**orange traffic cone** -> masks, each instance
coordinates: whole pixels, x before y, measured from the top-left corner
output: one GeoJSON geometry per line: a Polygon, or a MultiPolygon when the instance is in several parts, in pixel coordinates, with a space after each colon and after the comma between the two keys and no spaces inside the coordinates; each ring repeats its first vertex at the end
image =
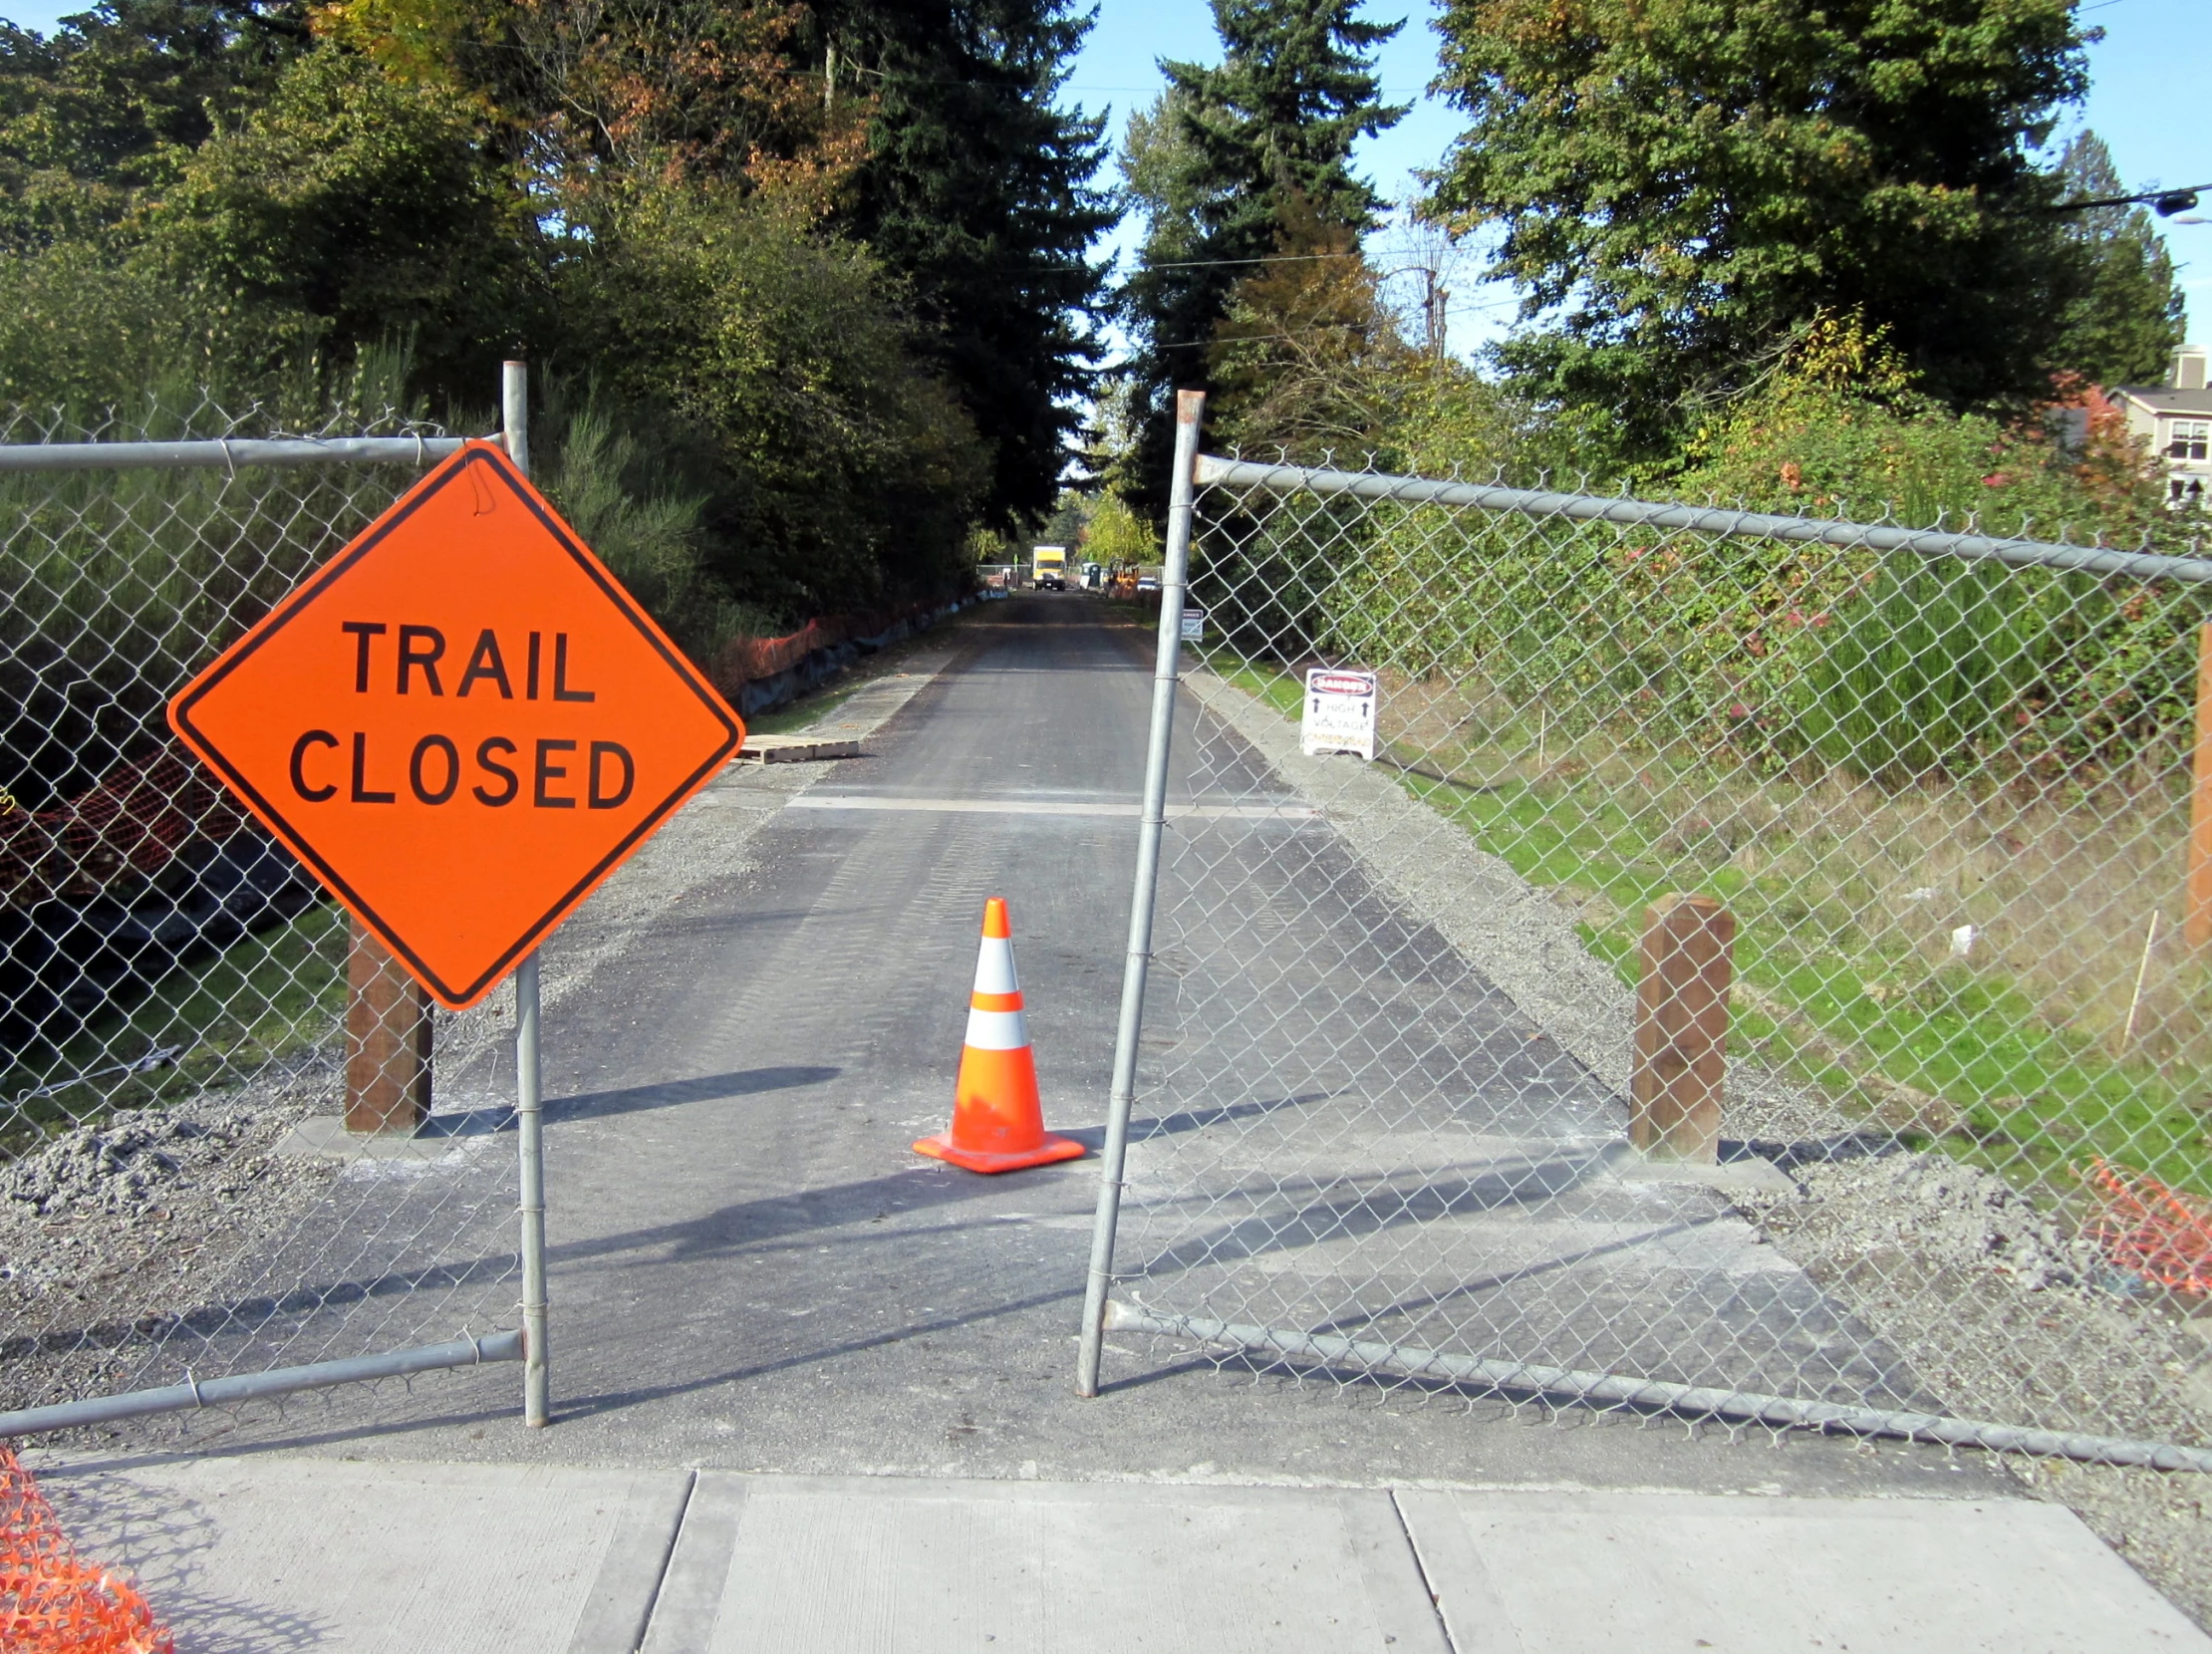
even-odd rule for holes
{"type": "Polygon", "coordinates": [[[977,1173],[990,1174],[1076,1158],[1085,1152],[1081,1143],[1044,1132],[1035,1068],[1014,966],[1006,903],[995,896],[986,902],[979,956],[951,1128],[947,1133],[914,1143],[914,1150],[977,1173]]]}

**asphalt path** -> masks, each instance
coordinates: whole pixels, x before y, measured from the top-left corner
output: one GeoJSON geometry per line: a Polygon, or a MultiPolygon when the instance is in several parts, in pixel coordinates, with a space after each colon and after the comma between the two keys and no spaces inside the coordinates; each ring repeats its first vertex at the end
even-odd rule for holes
{"type": "MultiPolygon", "coordinates": [[[[852,758],[784,788],[725,876],[702,879],[601,959],[546,1023],[554,1428],[528,1433],[513,1417],[519,1371],[495,1367],[301,1403],[222,1439],[361,1456],[524,1460],[827,1474],[1410,1482],[1985,1496],[2004,1481],[1995,1471],[1918,1449],[1790,1436],[1782,1452],[1664,1423],[1252,1373],[1149,1338],[1110,1341],[1103,1396],[1073,1396],[1074,1337],[1098,1176],[1095,1159],[984,1179],[912,1154],[911,1142],[946,1125],[984,898],[1007,898],[1050,1127],[1096,1144],[1104,1118],[1150,695],[1149,639],[1119,607],[1072,593],[993,604],[960,623],[945,667],[852,758]]],[[[691,807],[758,820],[763,773],[735,769],[691,807]]],[[[1177,746],[1201,752],[1184,706],[1177,746]]],[[[1511,1024],[1511,1004],[1487,1008],[1485,1027],[1511,1024]]]]}

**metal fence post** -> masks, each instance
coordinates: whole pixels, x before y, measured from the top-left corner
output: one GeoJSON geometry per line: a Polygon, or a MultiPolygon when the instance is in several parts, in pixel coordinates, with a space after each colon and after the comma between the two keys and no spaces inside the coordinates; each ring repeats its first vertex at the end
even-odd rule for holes
{"type": "Polygon", "coordinates": [[[1194,476],[1205,396],[1201,392],[1178,392],[1176,437],[1142,817],[1106,1134],[1100,1161],[1100,1180],[1082,1325],[1076,1393],[1084,1398],[1097,1395],[1106,1298],[1109,1287],[1151,944],[1179,663],[1183,598],[1187,584],[1194,506],[1194,476]]]}
{"type": "MultiPolygon", "coordinates": [[[[532,1428],[549,1424],[549,1381],[544,1221],[545,1212],[540,1055],[540,965],[536,951],[521,961],[515,972],[516,1014],[517,1113],[520,1165],[520,1245],[524,1334],[525,1424],[532,1428]]],[[[519,471],[529,474],[526,363],[511,360],[502,366],[502,424],[507,452],[519,471]]]]}
{"type": "Polygon", "coordinates": [[[2212,622],[2199,628],[2193,778],[2184,929],[2187,946],[2200,949],[2212,944],[2212,622]]]}

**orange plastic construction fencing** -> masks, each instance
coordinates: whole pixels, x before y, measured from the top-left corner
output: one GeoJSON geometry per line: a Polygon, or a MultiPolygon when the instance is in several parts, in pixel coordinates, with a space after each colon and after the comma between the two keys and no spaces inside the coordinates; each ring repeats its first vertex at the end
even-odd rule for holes
{"type": "Polygon", "coordinates": [[[149,756],[119,765],[88,790],[51,808],[34,811],[22,808],[12,796],[0,791],[0,907],[26,908],[56,898],[91,898],[122,879],[155,874],[194,840],[218,841],[244,829],[247,820],[207,772],[174,748],[166,745],[149,756]]]}
{"type": "Polygon", "coordinates": [[[718,689],[732,697],[744,684],[766,680],[796,665],[817,649],[831,648],[851,640],[878,637],[902,622],[916,619],[936,607],[929,602],[814,619],[791,634],[772,638],[741,636],[726,640],[708,666],[708,676],[718,689]]]}
{"type": "Polygon", "coordinates": [[[2150,1176],[2116,1166],[2098,1157],[2091,1162],[2084,1181],[2101,1196],[2102,1211],[2088,1232],[2113,1264],[2171,1290],[2196,1294],[2212,1293],[2212,1209],[2177,1192],[2150,1176]]]}
{"type": "Polygon", "coordinates": [[[10,1654],[173,1654],[172,1638],[135,1588],[112,1573],[80,1559],[56,1520],[52,1507],[12,1449],[0,1444],[0,1649],[10,1654]]]}

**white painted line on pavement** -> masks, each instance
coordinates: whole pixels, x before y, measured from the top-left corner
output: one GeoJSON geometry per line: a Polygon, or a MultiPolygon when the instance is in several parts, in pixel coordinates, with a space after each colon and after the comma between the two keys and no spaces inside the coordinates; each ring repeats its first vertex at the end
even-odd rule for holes
{"type": "MultiPolygon", "coordinates": [[[[1010,815],[1137,817],[1140,807],[1136,802],[1078,802],[1032,799],[931,798],[888,795],[807,793],[792,796],[785,808],[1010,815]]],[[[1321,812],[1305,804],[1265,804],[1230,805],[1168,805],[1165,813],[1170,818],[1314,820],[1321,812]]]]}

